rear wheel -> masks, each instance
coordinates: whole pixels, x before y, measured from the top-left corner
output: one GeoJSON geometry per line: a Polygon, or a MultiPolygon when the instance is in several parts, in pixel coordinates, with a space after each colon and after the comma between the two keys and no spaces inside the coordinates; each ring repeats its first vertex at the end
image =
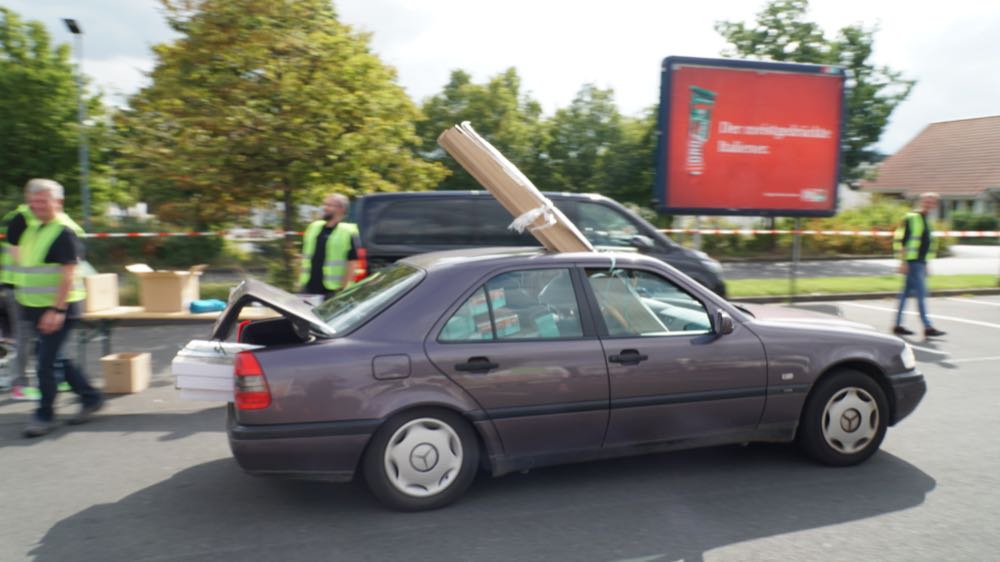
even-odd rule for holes
{"type": "Polygon", "coordinates": [[[442,507],[458,499],[473,481],[479,460],[478,444],[472,429],[465,420],[452,412],[433,410],[417,410],[394,417],[376,432],[365,456],[364,465],[365,479],[372,492],[380,501],[393,508],[406,511],[426,510],[442,507]]]}
{"type": "Polygon", "coordinates": [[[834,466],[847,466],[857,464],[867,459],[879,448],[886,431],[888,415],[888,402],[880,385],[867,375],[853,370],[842,370],[819,383],[809,397],[803,410],[798,439],[799,445],[808,456],[822,463],[834,466]]]}

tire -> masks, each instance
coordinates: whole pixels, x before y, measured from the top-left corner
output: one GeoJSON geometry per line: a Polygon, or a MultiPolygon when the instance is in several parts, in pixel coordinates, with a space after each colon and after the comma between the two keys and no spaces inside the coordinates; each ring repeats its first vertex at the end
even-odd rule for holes
{"type": "Polygon", "coordinates": [[[435,509],[448,505],[458,499],[474,480],[479,461],[479,448],[477,439],[468,423],[458,415],[448,411],[422,409],[403,413],[391,419],[376,432],[365,454],[363,470],[366,482],[372,493],[387,506],[402,511],[415,511],[435,509]]]}
{"type": "Polygon", "coordinates": [[[833,466],[849,466],[863,462],[877,451],[885,435],[889,415],[888,402],[881,386],[869,376],[855,370],[841,370],[822,381],[814,388],[807,400],[801,418],[797,442],[806,455],[821,463],[833,466]]]}

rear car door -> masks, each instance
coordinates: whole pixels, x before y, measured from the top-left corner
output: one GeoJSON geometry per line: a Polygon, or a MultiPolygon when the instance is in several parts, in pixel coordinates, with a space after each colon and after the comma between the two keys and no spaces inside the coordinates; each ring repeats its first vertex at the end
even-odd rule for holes
{"type": "Polygon", "coordinates": [[[496,275],[467,295],[457,307],[440,322],[425,343],[427,355],[439,369],[463,388],[479,403],[484,415],[494,423],[508,457],[525,457],[601,448],[608,420],[608,374],[603,351],[588,319],[582,319],[578,293],[582,287],[580,279],[574,279],[569,268],[512,270],[496,275]]]}
{"type": "Polygon", "coordinates": [[[766,398],[766,361],[762,344],[755,335],[737,323],[733,333],[720,336],[713,331],[711,306],[660,271],[621,268],[617,269],[587,269],[587,284],[604,326],[602,338],[610,375],[610,420],[605,446],[609,447],[664,442],[753,430],[759,422],[766,398]]]}

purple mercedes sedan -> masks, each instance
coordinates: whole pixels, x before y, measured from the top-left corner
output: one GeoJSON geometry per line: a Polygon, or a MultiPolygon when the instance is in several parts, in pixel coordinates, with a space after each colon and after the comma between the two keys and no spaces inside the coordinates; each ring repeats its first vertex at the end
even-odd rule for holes
{"type": "Polygon", "coordinates": [[[292,295],[256,281],[246,281],[234,291],[212,334],[218,340],[230,338],[241,308],[256,301],[278,311],[282,316],[240,324],[238,341],[259,347],[237,354],[234,371],[235,390],[228,417],[228,439],[238,464],[249,473],[348,481],[360,471],[374,495],[389,506],[404,510],[435,509],[458,499],[481,469],[495,475],[547,465],[686,448],[756,441],[794,441],[812,458],[829,465],[851,465],[864,461],[878,449],[887,429],[912,412],[926,392],[925,382],[905,341],[838,318],[775,307],[740,307],[726,301],[661,261],[629,253],[547,253],[541,250],[496,248],[425,254],[401,260],[313,309],[292,295]]]}

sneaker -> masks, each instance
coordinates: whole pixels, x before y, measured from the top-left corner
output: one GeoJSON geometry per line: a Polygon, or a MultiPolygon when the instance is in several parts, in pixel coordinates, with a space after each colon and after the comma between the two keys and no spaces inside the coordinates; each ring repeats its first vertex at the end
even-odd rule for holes
{"type": "Polygon", "coordinates": [[[929,337],[942,336],[946,335],[946,332],[932,327],[927,327],[924,332],[925,337],[929,337]]]}
{"type": "Polygon", "coordinates": [[[59,382],[57,385],[57,391],[60,392],[66,392],[71,391],[71,387],[69,383],[64,381],[63,382],[59,382]]]}
{"type": "Polygon", "coordinates": [[[913,335],[914,332],[900,325],[896,325],[892,330],[895,335],[913,335]]]}
{"type": "Polygon", "coordinates": [[[104,400],[102,399],[90,405],[82,405],[78,414],[66,421],[69,425],[78,425],[86,423],[91,420],[94,414],[103,408],[104,400]]]}
{"type": "Polygon", "coordinates": [[[40,400],[41,396],[40,390],[34,387],[31,387],[18,385],[13,387],[11,393],[11,397],[15,400],[24,400],[28,401],[35,400],[40,400]]]}
{"type": "Polygon", "coordinates": [[[51,421],[45,421],[34,419],[29,424],[25,426],[23,433],[25,437],[31,438],[44,436],[53,431],[56,427],[55,423],[51,421]]]}

